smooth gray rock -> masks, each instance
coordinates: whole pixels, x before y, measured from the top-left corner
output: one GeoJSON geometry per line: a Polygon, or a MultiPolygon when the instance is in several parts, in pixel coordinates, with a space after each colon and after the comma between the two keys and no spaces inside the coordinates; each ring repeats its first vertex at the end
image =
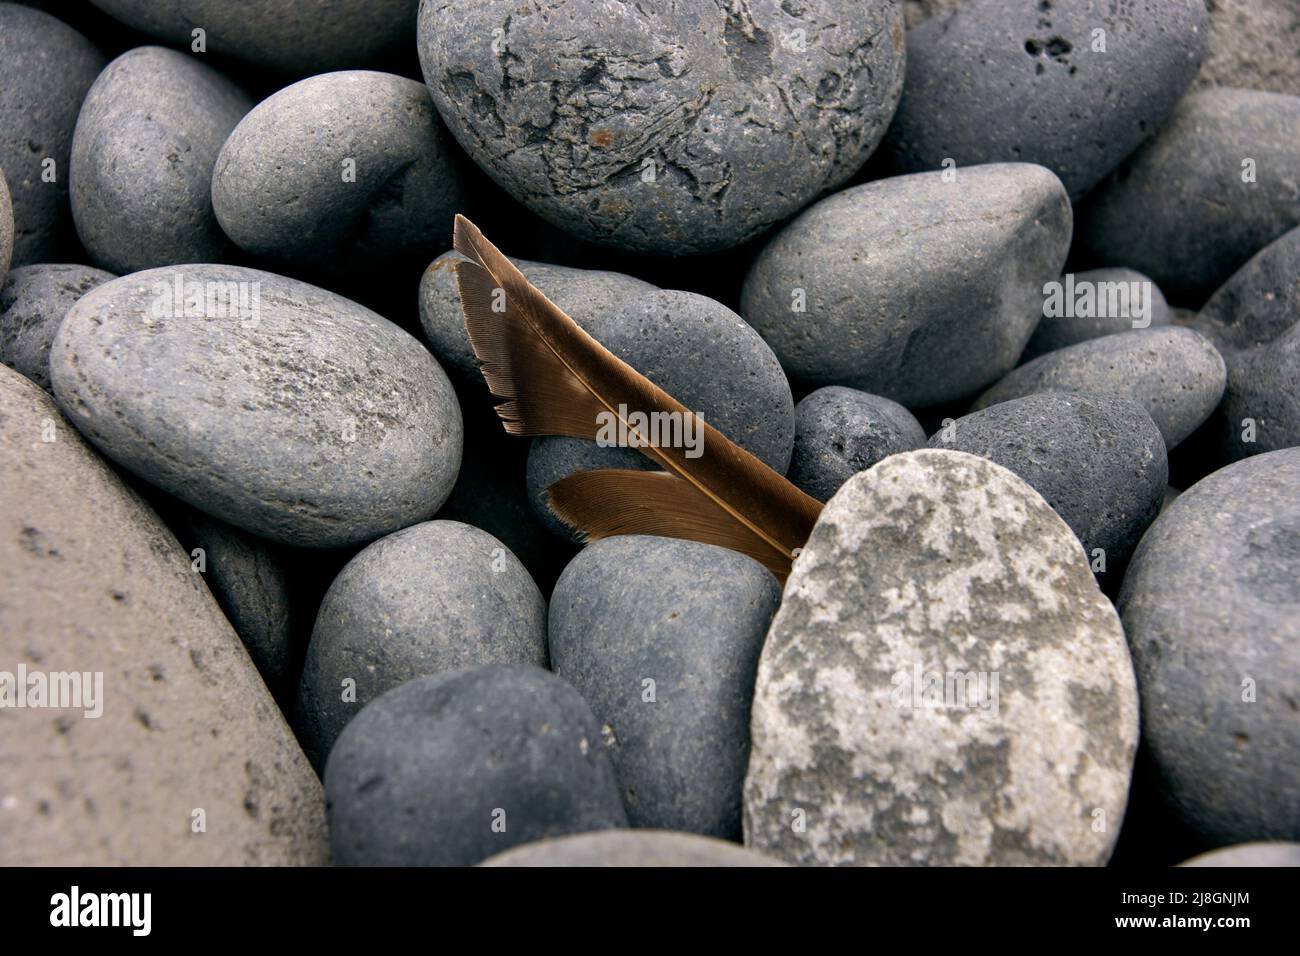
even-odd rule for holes
{"type": "Polygon", "coordinates": [[[856,473],[867,469],[889,455],[922,447],[927,441],[920,423],[904,407],[888,399],[840,386],[827,386],[809,393],[795,406],[796,432],[794,448],[787,477],[806,493],[822,501],[828,500],[841,485],[856,473]]]}
{"type": "Polygon", "coordinates": [[[959,170],[953,182],[937,172],[890,178],[848,189],[814,205],[776,235],[760,253],[744,282],[741,312],[773,348],[789,375],[813,385],[841,384],[893,399],[911,407],[937,404],[971,395],[1012,368],[1041,317],[1043,283],[1058,276],[1070,243],[1072,212],[1064,187],[1050,170],[1029,164],[996,164],[959,170]]]}
{"type": "Polygon", "coordinates": [[[561,679],[537,667],[489,665],[414,679],[373,701],[347,726],[331,754],[325,775],[333,860],[342,865],[429,866],[470,866],[512,847],[552,837],[626,826],[626,817],[597,723],[578,693],[561,679]]]}
{"type": "Polygon", "coordinates": [[[1235,351],[1247,350],[1276,341],[1300,321],[1300,227],[1289,231],[1257,253],[1218,288],[1193,320],[1193,327],[1207,336],[1226,357],[1235,351]]]}
{"type": "Polygon", "coordinates": [[[1178,865],[1185,867],[1300,867],[1300,843],[1272,842],[1252,842],[1222,848],[1198,855],[1178,865]]]}
{"type": "Polygon", "coordinates": [[[1141,273],[1126,268],[1103,268],[1061,277],[1057,281],[1061,286],[1044,292],[1044,313],[1019,361],[1026,362],[1042,354],[1103,336],[1142,328],[1168,326],[1174,321],[1168,304],[1157,285],[1141,273]],[[1049,314],[1055,299],[1062,314],[1049,314]]]}
{"type": "Polygon", "coordinates": [[[462,429],[459,407],[446,375],[418,341],[375,313],[325,290],[273,274],[235,266],[189,265],[146,271],[103,284],[79,300],[59,328],[49,357],[56,399],[83,434],[118,463],[202,511],[271,540],[298,546],[333,547],[364,542],[430,517],[448,496],[460,464],[462,429]]]}
{"type": "Polygon", "coordinates": [[[15,268],[0,289],[0,360],[50,392],[49,354],[54,335],[67,312],[81,296],[96,287],[115,278],[113,274],[87,266],[78,265],[42,264],[15,268]]]}
{"type": "Polygon", "coordinates": [[[1257,251],[1300,223],[1300,189],[1296,189],[1295,170],[1300,167],[1300,97],[1267,92],[1217,88],[1198,91],[1180,101],[1170,121],[1096,190],[1079,212],[1078,242],[1081,254],[1098,265],[1125,265],[1152,277],[1173,302],[1197,307],[1257,251]]]}
{"type": "Polygon", "coordinates": [[[455,214],[467,198],[453,159],[453,148],[423,83],[387,73],[353,70],[313,76],[285,88],[263,101],[239,123],[220,150],[212,180],[211,198],[220,226],[243,249],[258,256],[320,268],[361,273],[380,267],[396,256],[418,255],[421,262],[450,245],[455,214]]]}
{"type": "Polygon", "coordinates": [[[489,858],[478,865],[488,867],[762,867],[786,865],[725,841],[691,834],[665,831],[606,830],[598,832],[555,838],[521,846],[489,858]]]}
{"type": "Polygon", "coordinates": [[[738,840],[741,834],[741,791],[749,749],[750,706],[758,660],[768,626],[780,600],[780,587],[770,572],[748,556],[716,546],[666,538],[630,535],[599,540],[579,553],[559,578],[551,602],[548,629],[553,670],[577,689],[597,715],[632,827],[668,829],[738,840]]]}
{"type": "Polygon", "coordinates": [[[1171,326],[1108,335],[1045,354],[1012,371],[975,401],[972,411],[1042,391],[1071,391],[1127,397],[1141,403],[1156,424],[1170,450],[1190,434],[1212,413],[1223,393],[1226,376],[1224,360],[1205,337],[1189,329],[1171,326]]]}
{"type": "Polygon", "coordinates": [[[74,129],[82,102],[107,60],[85,37],[52,15],[16,4],[0,3],[0,163],[11,195],[15,227],[13,265],[56,260],[75,252],[76,240],[68,200],[70,154],[74,129]]]}
{"type": "Polygon", "coordinates": [[[15,232],[12,203],[7,183],[2,169],[0,169],[0,287],[4,284],[9,272],[14,248],[15,232]]]}
{"type": "Polygon", "coordinates": [[[77,121],[71,152],[71,206],[78,235],[95,264],[119,274],[179,263],[220,261],[230,245],[213,214],[211,195],[213,163],[226,138],[253,102],[237,85],[197,58],[160,47],[138,47],[115,59],[100,75],[86,97],[77,121]]]}
{"type": "Polygon", "coordinates": [[[511,0],[424,0],[418,30],[421,66],[439,110],[460,143],[516,200],[576,237],[638,252],[679,255],[727,249],[753,237],[853,175],[880,142],[902,87],[904,38],[901,11],[888,0],[753,0],[744,4],[560,0],[540,14],[511,0]]]}
{"type": "Polygon", "coordinates": [[[195,29],[203,29],[206,51],[232,57],[293,74],[317,73],[332,69],[359,67],[381,62],[409,48],[413,42],[417,0],[334,0],[305,4],[284,3],[279,0],[243,0],[235,5],[226,0],[190,0],[160,3],[155,0],[91,0],[98,7],[128,25],[156,37],[170,45],[192,50],[195,29]]]}
{"type": "Polygon", "coordinates": [[[903,94],[883,147],[899,173],[933,170],[952,160],[958,167],[995,162],[1031,162],[1056,172],[1074,201],[1088,191],[1163,123],[1196,74],[1205,51],[1208,19],[1203,0],[1134,0],[1121,6],[1082,0],[970,0],[953,13],[936,16],[907,32],[907,72],[903,94]],[[1104,31],[1105,50],[1098,49],[1097,29],[1104,31]]]}
{"type": "Polygon", "coordinates": [[[1255,456],[1218,471],[1189,488],[1157,519],[1136,550],[1117,603],[1132,650],[1142,701],[1143,738],[1167,801],[1181,820],[1209,843],[1300,839],[1300,724],[1295,715],[1300,695],[1300,449],[1292,448],[1255,456]]]}
{"type": "Polygon", "coordinates": [[[419,524],[379,539],[357,554],[338,575],[321,603],[308,649],[296,705],[295,724],[308,756],[320,767],[346,723],[370,702],[392,688],[417,677],[482,664],[532,664],[543,668],[547,662],[546,604],[526,569],[502,543],[486,532],[466,524],[439,520],[419,524]]]}
{"type": "Polygon", "coordinates": [[[1168,463],[1162,435],[1143,407],[1130,399],[1114,395],[1044,392],[1000,403],[958,419],[931,436],[929,447],[966,452],[989,459],[1015,473],[1039,493],[1079,538],[1098,580],[1117,583],[1138,540],[1157,515],[1167,487],[1168,463]]]}
{"type": "Polygon", "coordinates": [[[1119,618],[1092,578],[1077,538],[1036,492],[1005,468],[961,452],[926,449],[892,456],[853,478],[829,501],[794,567],[761,656],[753,709],[752,750],[745,788],[745,845],[793,863],[828,865],[1100,865],[1109,857],[1123,818],[1138,733],[1136,689],[1119,618]]]}

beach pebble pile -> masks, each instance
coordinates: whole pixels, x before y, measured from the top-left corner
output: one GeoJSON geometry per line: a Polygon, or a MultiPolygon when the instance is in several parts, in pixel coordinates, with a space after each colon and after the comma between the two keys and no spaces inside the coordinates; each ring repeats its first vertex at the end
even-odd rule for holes
{"type": "Polygon", "coordinates": [[[0,864],[453,866],[1300,865],[1300,79],[1290,4],[1193,0],[638,0],[370,0],[59,4],[0,3],[0,864]],[[450,240],[463,213],[586,332],[825,508],[784,581],[747,555],[710,543],[628,534],[588,543],[550,508],[549,486],[582,470],[657,467],[633,448],[561,435],[507,436],[465,328],[450,240]]]}

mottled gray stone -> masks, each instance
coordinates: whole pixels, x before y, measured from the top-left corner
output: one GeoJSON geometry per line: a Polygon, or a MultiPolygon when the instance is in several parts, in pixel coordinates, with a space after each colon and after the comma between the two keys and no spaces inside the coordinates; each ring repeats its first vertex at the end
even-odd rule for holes
{"type": "Polygon", "coordinates": [[[1207,336],[1226,357],[1236,350],[1246,350],[1271,343],[1300,322],[1300,227],[1289,231],[1257,253],[1216,290],[1193,321],[1193,327],[1207,336]]]}
{"type": "Polygon", "coordinates": [[[1300,58],[1296,55],[1300,46],[1300,5],[1284,2],[1225,0],[1207,0],[1210,14],[1208,53],[1193,87],[1218,86],[1270,91],[1300,97],[1300,58]]]}
{"type": "Polygon", "coordinates": [[[812,206],[772,239],[757,258],[744,283],[741,312],[773,348],[789,375],[812,384],[842,384],[887,397],[909,406],[931,405],[968,396],[1012,368],[1041,316],[1043,283],[1059,276],[1070,242],[1072,211],[1063,186],[1048,169],[1028,164],[997,164],[958,170],[956,181],[946,181],[940,172],[894,177],[845,190],[812,206]]]}
{"type": "Polygon", "coordinates": [[[851,479],[829,502],[790,576],[761,657],[753,708],[753,746],[745,788],[745,844],[790,862],[827,865],[952,865],[1103,864],[1109,856],[1123,817],[1137,737],[1137,699],[1132,669],[1117,615],[1094,581],[1077,538],[1034,490],[1006,469],[965,453],[927,449],[895,455],[851,479]],[[924,687],[927,674],[940,680],[939,697],[932,701],[924,687]],[[973,682],[947,685],[943,681],[959,675],[973,682]]]}
{"type": "Polygon", "coordinates": [[[1126,397],[1141,403],[1160,430],[1168,450],[1176,446],[1211,414],[1223,394],[1226,373],[1223,359],[1205,337],[1189,329],[1174,326],[1117,333],[1053,351],[1016,368],[975,400],[973,411],[1041,391],[1073,391],[1126,397]]]}
{"type": "Polygon", "coordinates": [[[1153,524],[1136,550],[1117,603],[1132,650],[1142,701],[1143,738],[1167,801],[1184,823],[1210,843],[1300,839],[1300,723],[1295,716],[1300,697],[1300,447],[1255,456],[1218,471],[1189,488],[1153,524]]]}
{"type": "Polygon", "coordinates": [[[102,673],[100,717],[88,717],[85,698],[80,708],[0,708],[0,858],[8,866],[323,865],[327,859],[324,799],[317,780],[242,645],[165,525],[78,436],[45,392],[9,368],[0,368],[0,668],[15,676],[21,664],[32,674],[102,673]],[[195,808],[203,808],[206,833],[194,833],[195,808]]]}
{"type": "Polygon", "coordinates": [[[561,679],[538,667],[488,665],[419,678],[397,687],[370,704],[347,726],[330,756],[325,776],[333,860],[341,865],[470,865],[515,846],[557,836],[626,826],[626,817],[596,720],[577,692],[561,679]]]}
{"type": "Polygon", "coordinates": [[[387,691],[416,677],[482,664],[547,664],[546,604],[526,569],[502,543],[485,531],[459,522],[438,520],[418,524],[382,538],[361,551],[341,571],[322,601],[309,646],[296,704],[295,723],[307,754],[320,767],[342,729],[361,708],[387,691]],[[344,694],[350,679],[354,693],[344,694]]]}
{"type": "Polygon", "coordinates": [[[1007,468],[1033,487],[1071,528],[1079,539],[1100,582],[1117,582],[1139,538],[1157,515],[1167,487],[1168,461],[1162,436],[1142,405],[1121,396],[1044,392],[1000,403],[957,419],[931,436],[929,447],[974,453],[1007,468]]]}
{"type": "Polygon", "coordinates": [[[47,390],[51,390],[48,363],[51,344],[59,325],[68,311],[80,297],[92,289],[115,278],[113,274],[87,266],[77,265],[41,264],[15,268],[0,289],[0,361],[14,369],[47,390]]]}
{"type": "Polygon", "coordinates": [[[900,10],[888,0],[751,0],[743,4],[558,0],[543,13],[509,0],[424,0],[418,26],[421,65],[439,110],[461,145],[513,196],[538,214],[579,238],[641,252],[682,255],[738,246],[852,176],[879,142],[897,103],[902,84],[904,35],[900,10]]]}
{"type": "Polygon", "coordinates": [[[1122,6],[1083,0],[971,0],[954,13],[937,16],[908,31],[906,80],[902,97],[883,148],[899,172],[933,170],[950,160],[961,166],[995,162],[1031,162],[1047,167],[1059,176],[1073,200],[1082,196],[1163,123],[1194,77],[1205,51],[1207,16],[1203,0],[1132,0],[1122,6]],[[1095,30],[1105,30],[1105,52],[1096,49],[1095,30]]]}
{"type": "Polygon", "coordinates": [[[121,465],[212,516],[281,543],[318,548],[360,543],[432,516],[451,490],[460,463],[462,428],[458,404],[446,375],[416,339],[360,305],[308,284],[256,270],[233,266],[192,265],[141,272],[106,283],[80,299],[60,326],[50,354],[51,379],[57,400],[82,433],[121,465]],[[181,296],[171,294],[178,280],[183,284],[181,296]]]}
{"type": "Polygon", "coordinates": [[[4,284],[8,275],[13,256],[15,234],[12,202],[7,183],[2,169],[0,169],[0,287],[4,284]]]}
{"type": "Polygon", "coordinates": [[[1272,842],[1252,842],[1221,848],[1194,857],[1178,865],[1185,867],[1300,867],[1300,843],[1272,842]]]}
{"type": "Polygon", "coordinates": [[[191,0],[163,2],[156,0],[91,0],[99,8],[132,27],[156,37],[170,45],[190,49],[195,41],[193,31],[202,28],[207,50],[297,75],[380,63],[412,45],[418,0],[330,0],[305,4],[285,3],[280,0],[191,0]]]}
{"type": "Polygon", "coordinates": [[[60,258],[74,251],[76,240],[68,202],[69,163],[73,133],[83,99],[107,60],[86,38],[51,14],[10,3],[0,3],[0,162],[11,194],[15,228],[13,265],[22,265],[60,258]]]}
{"type": "Polygon", "coordinates": [[[1195,92],[1179,102],[1170,121],[1093,194],[1080,210],[1077,240],[1082,255],[1099,265],[1124,265],[1151,276],[1174,302],[1195,307],[1261,248],[1300,223],[1300,189],[1296,188],[1295,170],[1300,167],[1300,97],[1259,91],[1214,88],[1195,92]],[[1253,160],[1253,181],[1247,181],[1247,160],[1253,160]]]}
{"type": "MultiPolygon", "coordinates": [[[[1072,281],[1075,294],[1073,300],[1067,297],[1066,277],[1061,277],[1060,301],[1067,314],[1043,315],[1020,359],[1022,363],[1052,351],[1103,336],[1146,327],[1168,326],[1174,321],[1168,305],[1157,285],[1141,273],[1126,268],[1104,268],[1074,274],[1072,281]],[[1084,309],[1079,309],[1085,282],[1091,298],[1083,301],[1084,309]]],[[[1049,292],[1044,291],[1044,309],[1046,314],[1049,292]]]]}
{"type": "Polygon", "coordinates": [[[805,492],[822,501],[828,500],[841,485],[856,473],[867,469],[889,455],[922,447],[927,439],[920,424],[904,407],[888,399],[840,386],[828,386],[814,391],[802,399],[795,408],[796,422],[795,443],[787,478],[805,492]]]}
{"type": "Polygon", "coordinates": [[[551,839],[519,847],[491,857],[478,865],[490,867],[759,867],[781,866],[785,864],[725,841],[691,834],[666,831],[607,830],[551,839]]]}
{"type": "Polygon", "coordinates": [[[768,626],[780,600],[780,588],[771,573],[748,556],[710,544],[646,536],[620,536],[596,542],[578,554],[558,580],[550,606],[549,637],[553,669],[580,691],[600,723],[632,827],[676,830],[738,840],[741,834],[741,791],[749,749],[750,706],[758,660],[768,626]]]}
{"type": "Polygon", "coordinates": [[[262,102],[237,125],[217,156],[211,193],[216,215],[226,233],[243,249],[258,256],[320,268],[362,273],[384,265],[394,256],[417,255],[421,263],[451,244],[454,216],[464,203],[465,193],[453,160],[453,148],[423,84],[400,76],[371,71],[346,71],[313,76],[281,90],[262,102]]]}

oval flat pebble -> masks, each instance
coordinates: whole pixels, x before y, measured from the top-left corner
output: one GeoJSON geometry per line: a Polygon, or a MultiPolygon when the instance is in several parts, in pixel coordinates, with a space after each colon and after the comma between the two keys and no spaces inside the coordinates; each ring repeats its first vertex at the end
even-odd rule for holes
{"type": "Polygon", "coordinates": [[[239,124],[221,148],[212,177],[212,203],[221,226],[240,248],[256,255],[327,269],[372,270],[394,256],[417,255],[421,263],[451,243],[454,216],[465,199],[451,144],[423,84],[403,77],[373,71],[344,71],[310,77],[285,88],[258,104],[239,124]]]}
{"type": "Polygon", "coordinates": [[[78,118],[71,151],[71,206],[78,235],[96,265],[120,274],[177,263],[220,261],[230,244],[213,215],[211,193],[213,164],[224,140],[253,102],[238,86],[197,58],[160,47],[138,47],[113,60],[90,89],[78,118]]]}
{"type": "Polygon", "coordinates": [[[797,4],[740,4],[608,3],[603,0],[559,0],[543,15],[522,15],[515,0],[454,0],[422,4],[418,27],[420,63],[439,110],[461,144],[516,200],[576,237],[640,252],[680,256],[732,247],[754,236],[853,175],[879,142],[897,103],[902,83],[904,38],[901,12],[890,0],[802,0],[797,4]]]}
{"type": "Polygon", "coordinates": [[[1149,529],[1134,555],[1117,602],[1132,649],[1142,700],[1143,738],[1169,805],[1184,823],[1209,844],[1300,839],[1300,722],[1295,719],[1300,696],[1300,449],[1292,448],[1251,457],[1223,468],[1183,492],[1149,529]]]}
{"type": "Polygon", "coordinates": [[[1272,842],[1252,842],[1217,849],[1197,856],[1178,865],[1186,867],[1300,867],[1300,843],[1272,842]]]}
{"type": "Polygon", "coordinates": [[[12,203],[7,183],[2,169],[0,169],[0,286],[4,285],[10,269],[14,247],[15,231],[12,203]]]}
{"type": "Polygon", "coordinates": [[[1104,268],[1063,276],[1045,295],[1044,313],[1019,361],[1024,362],[1060,348],[1112,334],[1143,328],[1167,326],[1174,321],[1166,300],[1156,284],[1136,270],[1120,268],[1104,268]]]}
{"type": "Polygon", "coordinates": [[[1009,471],[984,459],[958,452],[925,449],[894,455],[848,481],[827,504],[790,576],[760,659],[753,709],[752,750],[745,787],[745,843],[751,848],[793,863],[829,865],[1098,865],[1107,862],[1123,817],[1138,734],[1135,681],[1118,616],[1094,581],[1077,538],[1033,489],[1009,471]]]}
{"type": "Polygon", "coordinates": [[[510,551],[489,533],[460,522],[439,520],[421,523],[387,536],[367,546],[345,566],[328,590],[317,614],[297,698],[295,724],[308,755],[320,767],[345,724],[366,704],[392,688],[417,677],[484,663],[546,665],[546,604],[528,572],[510,551]]]}
{"type": "Polygon", "coordinates": [[[74,129],[84,98],[107,60],[85,37],[59,19],[41,11],[11,3],[0,3],[0,115],[5,118],[0,127],[0,163],[11,194],[15,227],[13,265],[53,261],[79,254],[68,201],[69,162],[74,129]]]}
{"type": "Polygon", "coordinates": [[[725,841],[693,834],[656,830],[607,830],[556,838],[520,846],[489,858],[478,865],[489,867],[758,867],[781,866],[785,864],[725,841]]]}
{"type": "Polygon", "coordinates": [[[1138,539],[1157,515],[1167,487],[1168,463],[1162,436],[1142,405],[1121,396],[1078,393],[1044,392],[1000,403],[957,419],[931,436],[929,447],[966,452],[984,457],[1015,473],[1037,491],[1077,535],[1099,580],[1117,583],[1138,539]]]}
{"type": "Polygon", "coordinates": [[[900,173],[939,169],[947,161],[962,166],[995,162],[1021,161],[1041,164],[1058,174],[1073,200],[1082,196],[1163,123],[1196,74],[1205,50],[1208,20],[1203,0],[1134,0],[1123,5],[1098,5],[1088,0],[969,0],[953,13],[933,17],[907,33],[907,67],[903,95],[884,146],[900,173]]]}
{"type": "Polygon", "coordinates": [[[1026,164],[996,164],[962,169],[951,183],[939,172],[889,178],[848,189],[810,207],[764,246],[744,282],[741,312],[773,348],[789,375],[812,385],[841,384],[886,397],[911,407],[937,404],[970,395],[1012,368],[1041,316],[1043,284],[1059,275],[1070,242],[1072,211],[1063,186],[1047,168],[1026,164]]]}
{"type": "Polygon", "coordinates": [[[15,268],[0,289],[0,361],[18,371],[47,391],[51,389],[49,373],[49,352],[55,333],[66,314],[79,298],[92,289],[115,278],[113,274],[84,265],[41,264],[15,268]]]}
{"type": "Polygon", "coordinates": [[[796,437],[787,478],[806,493],[822,501],[828,500],[841,485],[856,473],[867,469],[889,455],[922,447],[927,441],[920,423],[904,407],[888,399],[840,386],[827,386],[809,393],[796,406],[796,437]]]}
{"type": "Polygon", "coordinates": [[[1041,391],[1072,391],[1129,397],[1143,406],[1159,429],[1169,450],[1190,434],[1212,413],[1223,394],[1226,377],[1225,361],[1205,337],[1189,329],[1174,326],[1130,331],[1109,335],[1047,353],[1015,369],[976,399],[972,411],[1041,391]]]}
{"type": "Polygon", "coordinates": [[[448,379],[431,355],[410,335],[364,307],[306,283],[237,266],[192,265],[139,272],[101,285],[77,301],[58,330],[50,355],[51,381],[60,406],[84,435],[122,466],[212,516],[283,544],[332,548],[364,542],[430,517],[447,497],[460,465],[462,430],[459,408],[448,379]]]}
{"type": "Polygon", "coordinates": [[[559,578],[550,604],[549,636],[553,670],[577,688],[599,719],[632,827],[683,831],[728,839],[741,837],[741,790],[749,747],[750,704],[759,654],[781,592],[775,578],[752,558],[717,546],[666,538],[632,535],[601,539],[579,553],[559,578]]]}
{"type": "Polygon", "coordinates": [[[341,865],[418,866],[470,866],[515,846],[569,834],[624,827],[627,823],[610,762],[590,708],[570,685],[538,667],[489,665],[414,679],[390,691],[367,706],[345,729],[331,754],[324,775],[333,861],[341,865]]]}

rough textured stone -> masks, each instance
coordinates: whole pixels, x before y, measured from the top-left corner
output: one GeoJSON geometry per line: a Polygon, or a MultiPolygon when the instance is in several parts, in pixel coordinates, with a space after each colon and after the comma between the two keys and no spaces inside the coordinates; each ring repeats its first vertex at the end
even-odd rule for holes
{"type": "Polygon", "coordinates": [[[0,287],[4,284],[9,273],[14,247],[15,233],[12,203],[7,183],[1,168],[0,171],[0,287]]]}
{"type": "Polygon", "coordinates": [[[644,536],[620,536],[596,542],[579,553],[557,582],[550,607],[549,636],[553,670],[580,691],[600,723],[632,826],[676,830],[738,840],[741,834],[741,789],[748,757],[750,705],[758,659],[769,624],[781,597],[776,579],[752,558],[724,548],[695,542],[644,536]]]}
{"type": "Polygon", "coordinates": [[[1300,96],[1300,58],[1296,55],[1300,46],[1300,6],[1289,3],[1266,0],[1206,0],[1210,15],[1208,54],[1195,83],[1195,87],[1216,86],[1261,90],[1300,96]]]}
{"type": "Polygon", "coordinates": [[[959,452],[924,450],[894,455],[852,479],[830,500],[792,572],[761,657],[753,710],[753,747],[745,789],[746,845],[792,862],[824,864],[936,865],[1104,864],[1122,821],[1137,737],[1137,701],[1132,669],[1116,612],[1097,588],[1076,537],[1033,489],[999,465],[959,452]],[[936,700],[924,689],[927,674],[941,682],[936,700]]]}
{"type": "Polygon", "coordinates": [[[1136,550],[1117,604],[1130,642],[1142,699],[1143,738],[1167,800],[1181,819],[1205,840],[1220,844],[1256,840],[1297,840],[1300,836],[1300,765],[1293,759],[1300,745],[1296,707],[1300,697],[1300,480],[1300,448],[1251,457],[1212,474],[1184,492],[1154,523],[1136,550]]]}
{"type": "Polygon", "coordinates": [[[828,500],[841,485],[856,473],[867,469],[889,455],[922,447],[926,440],[925,432],[909,411],[891,400],[840,386],[829,386],[817,390],[804,397],[796,406],[796,432],[794,448],[787,477],[805,492],[822,501],[828,500]]]}
{"type": "Polygon", "coordinates": [[[281,543],[325,548],[363,542],[432,516],[451,490],[459,466],[462,432],[459,408],[446,375],[416,339],[362,306],[310,285],[264,272],[235,266],[191,265],[142,272],[106,283],[79,300],[60,327],[49,358],[55,396],[83,434],[123,466],[212,516],[281,543]],[[191,296],[201,283],[203,296],[191,296]]]}
{"type": "Polygon", "coordinates": [[[317,616],[297,698],[295,723],[307,754],[320,767],[345,724],[369,702],[389,690],[416,677],[482,664],[531,664],[542,667],[547,663],[546,604],[526,569],[495,537],[472,526],[452,521],[428,521],[391,534],[365,548],[345,566],[328,590],[317,616]],[[344,695],[350,679],[354,694],[344,695]]]}
{"type": "Polygon", "coordinates": [[[69,161],[74,128],[84,97],[107,61],[85,37],[52,15],[10,3],[0,3],[0,163],[11,194],[15,227],[13,265],[50,261],[71,254],[77,245],[68,202],[69,161]]]}
{"type": "Polygon", "coordinates": [[[1300,867],[1300,843],[1266,842],[1255,842],[1222,848],[1199,855],[1179,865],[1187,867],[1300,867]]]}
{"type": "Polygon", "coordinates": [[[374,700],[347,726],[331,754],[325,776],[334,862],[346,865],[470,865],[515,846],[557,836],[626,826],[626,817],[595,718],[575,690],[558,677],[536,667],[489,665],[415,679],[374,700]]]}
{"type": "Polygon", "coordinates": [[[952,183],[939,172],[889,178],[848,189],[812,206],[772,239],[757,258],[744,283],[741,312],[770,344],[789,374],[810,384],[842,384],[890,398],[909,406],[936,404],[970,395],[1012,368],[1041,316],[1043,283],[1058,276],[1070,242],[1072,214],[1066,193],[1056,176],[1042,167],[1025,164],[997,164],[960,170],[952,183]]]}
{"type": "Polygon", "coordinates": [[[738,245],[851,177],[879,142],[897,103],[902,83],[904,38],[901,11],[887,0],[753,0],[744,4],[559,0],[543,14],[509,0],[424,0],[418,26],[421,65],[439,110],[459,142],[505,189],[535,212],[580,238],[637,251],[673,255],[711,251],[738,245]]]}
{"type": "Polygon", "coordinates": [[[1048,353],[1015,369],[976,400],[973,411],[1041,391],[1074,391],[1131,398],[1143,406],[1159,428],[1168,449],[1172,449],[1212,413],[1223,393],[1226,374],[1223,359],[1205,337],[1187,328],[1167,327],[1125,332],[1094,339],[1048,353]]]}
{"type": "Polygon", "coordinates": [[[938,169],[948,160],[962,166],[996,162],[1031,162],[1047,167],[1059,176],[1073,200],[1082,196],[1163,123],[1194,77],[1205,51],[1207,16],[1203,0],[1132,0],[1122,6],[1081,0],[971,0],[954,13],[935,17],[908,31],[906,77],[903,94],[883,147],[900,173],[938,169]],[[1096,49],[1096,30],[1105,30],[1105,51],[1096,49]]]}
{"type": "Polygon", "coordinates": [[[115,59],[100,75],[86,97],[73,136],[70,171],[72,213],[80,239],[96,265],[119,274],[178,263],[220,261],[230,244],[213,215],[211,192],[214,161],[226,138],[253,101],[229,79],[194,57],[159,47],[139,47],[115,59]]]}
{"type": "Polygon", "coordinates": [[[54,336],[65,315],[81,296],[100,285],[115,278],[113,274],[87,266],[50,264],[25,266],[14,269],[0,289],[0,361],[19,372],[46,390],[50,391],[49,354],[54,336]]]}
{"type": "Polygon", "coordinates": [[[1168,326],[1174,321],[1162,292],[1149,278],[1131,269],[1105,268],[1076,273],[1072,280],[1076,295],[1073,301],[1066,297],[1066,277],[1061,278],[1061,302],[1071,312],[1077,312],[1083,284],[1088,284],[1093,305],[1084,307],[1090,314],[1043,315],[1020,360],[1024,362],[1052,351],[1103,336],[1141,328],[1168,326]]]}
{"type": "Polygon", "coordinates": [[[692,834],[666,831],[647,831],[607,830],[599,832],[556,838],[522,846],[491,857],[478,865],[490,867],[758,867],[781,866],[785,864],[724,841],[692,834]]]}
{"type": "Polygon", "coordinates": [[[177,543],[156,516],[77,435],[45,393],[15,372],[0,367],[0,652],[0,668],[16,677],[19,665],[34,673],[102,672],[102,716],[83,717],[87,708],[0,709],[0,859],[7,865],[123,866],[323,864],[326,860],[325,816],[321,788],[248,656],[177,543]],[[194,832],[196,807],[205,811],[206,832],[194,832]]]}

